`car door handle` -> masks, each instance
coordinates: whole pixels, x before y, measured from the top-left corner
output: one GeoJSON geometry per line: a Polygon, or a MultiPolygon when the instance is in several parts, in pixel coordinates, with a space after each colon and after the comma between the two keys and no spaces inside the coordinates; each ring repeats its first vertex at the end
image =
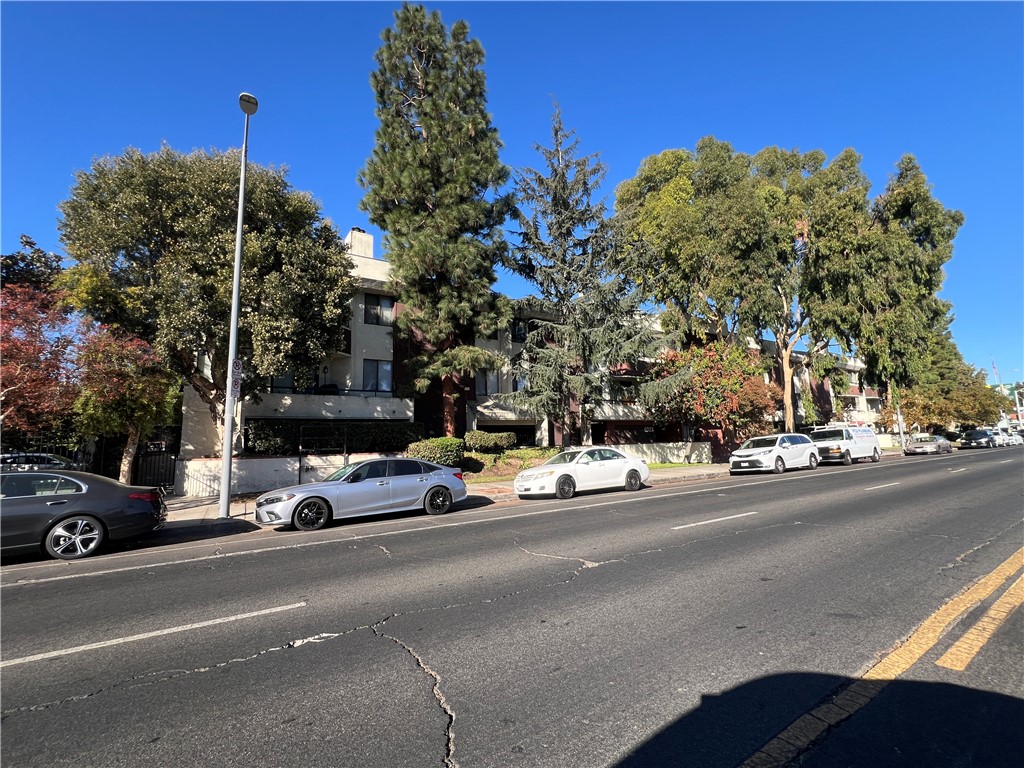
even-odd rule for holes
{"type": "Polygon", "coordinates": [[[428,482],[429,479],[425,477],[420,477],[416,480],[419,482],[423,483],[428,482]]]}
{"type": "Polygon", "coordinates": [[[379,486],[384,486],[389,484],[389,481],[383,480],[379,482],[376,484],[379,486]]]}
{"type": "Polygon", "coordinates": [[[47,506],[51,506],[62,505],[67,503],[67,500],[61,500],[57,501],[53,501],[47,502],[46,503],[47,506]]]}

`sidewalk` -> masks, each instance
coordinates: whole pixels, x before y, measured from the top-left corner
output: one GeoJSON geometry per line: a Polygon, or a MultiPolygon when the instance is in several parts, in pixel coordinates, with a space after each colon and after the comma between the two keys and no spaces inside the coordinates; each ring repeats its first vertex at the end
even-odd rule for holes
{"type": "MultiPolygon", "coordinates": [[[[243,498],[232,498],[228,518],[219,518],[219,497],[166,497],[165,501],[168,509],[166,528],[212,525],[232,525],[240,522],[255,523],[255,496],[247,495],[243,498]]],[[[728,476],[728,464],[695,464],[662,469],[653,469],[646,485],[650,486],[694,480],[714,479],[728,476]]],[[[488,499],[494,503],[517,499],[511,480],[497,483],[471,483],[467,485],[469,496],[488,499]]]]}

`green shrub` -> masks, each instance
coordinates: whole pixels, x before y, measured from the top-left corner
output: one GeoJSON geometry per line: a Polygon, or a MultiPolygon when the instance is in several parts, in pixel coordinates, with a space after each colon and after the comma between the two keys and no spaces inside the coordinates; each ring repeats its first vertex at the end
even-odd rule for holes
{"type": "Polygon", "coordinates": [[[480,453],[500,453],[516,444],[516,434],[512,432],[504,432],[496,433],[473,430],[466,433],[465,440],[467,450],[480,453]]]}
{"type": "Polygon", "coordinates": [[[408,447],[406,452],[409,457],[422,459],[446,466],[455,467],[459,466],[464,457],[466,445],[464,439],[444,437],[442,438],[433,438],[412,443],[408,447]]]}

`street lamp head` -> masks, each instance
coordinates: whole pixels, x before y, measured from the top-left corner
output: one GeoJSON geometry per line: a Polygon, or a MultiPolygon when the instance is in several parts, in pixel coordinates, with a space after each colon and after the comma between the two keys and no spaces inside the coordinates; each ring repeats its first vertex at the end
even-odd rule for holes
{"type": "Polygon", "coordinates": [[[239,97],[239,105],[241,109],[247,116],[251,116],[255,114],[258,108],[258,102],[256,98],[250,94],[242,92],[239,97]]]}

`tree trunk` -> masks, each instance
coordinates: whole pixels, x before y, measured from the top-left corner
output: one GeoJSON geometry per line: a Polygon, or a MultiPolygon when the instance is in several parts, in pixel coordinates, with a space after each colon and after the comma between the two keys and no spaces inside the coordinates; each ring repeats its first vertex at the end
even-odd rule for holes
{"type": "Polygon", "coordinates": [[[450,374],[442,376],[442,402],[443,424],[444,432],[446,437],[453,437],[457,436],[457,414],[456,409],[457,405],[456,401],[458,397],[458,382],[455,376],[450,374]]]}
{"type": "Polygon", "coordinates": [[[132,479],[131,475],[133,462],[137,453],[141,434],[139,428],[134,424],[129,426],[127,441],[122,457],[120,468],[119,479],[122,483],[130,484],[132,479]]]}
{"type": "Polygon", "coordinates": [[[793,384],[794,373],[790,358],[790,352],[787,346],[778,345],[780,364],[782,369],[783,377],[784,407],[785,430],[788,432],[795,432],[795,410],[793,400],[794,389],[793,384]]]}

